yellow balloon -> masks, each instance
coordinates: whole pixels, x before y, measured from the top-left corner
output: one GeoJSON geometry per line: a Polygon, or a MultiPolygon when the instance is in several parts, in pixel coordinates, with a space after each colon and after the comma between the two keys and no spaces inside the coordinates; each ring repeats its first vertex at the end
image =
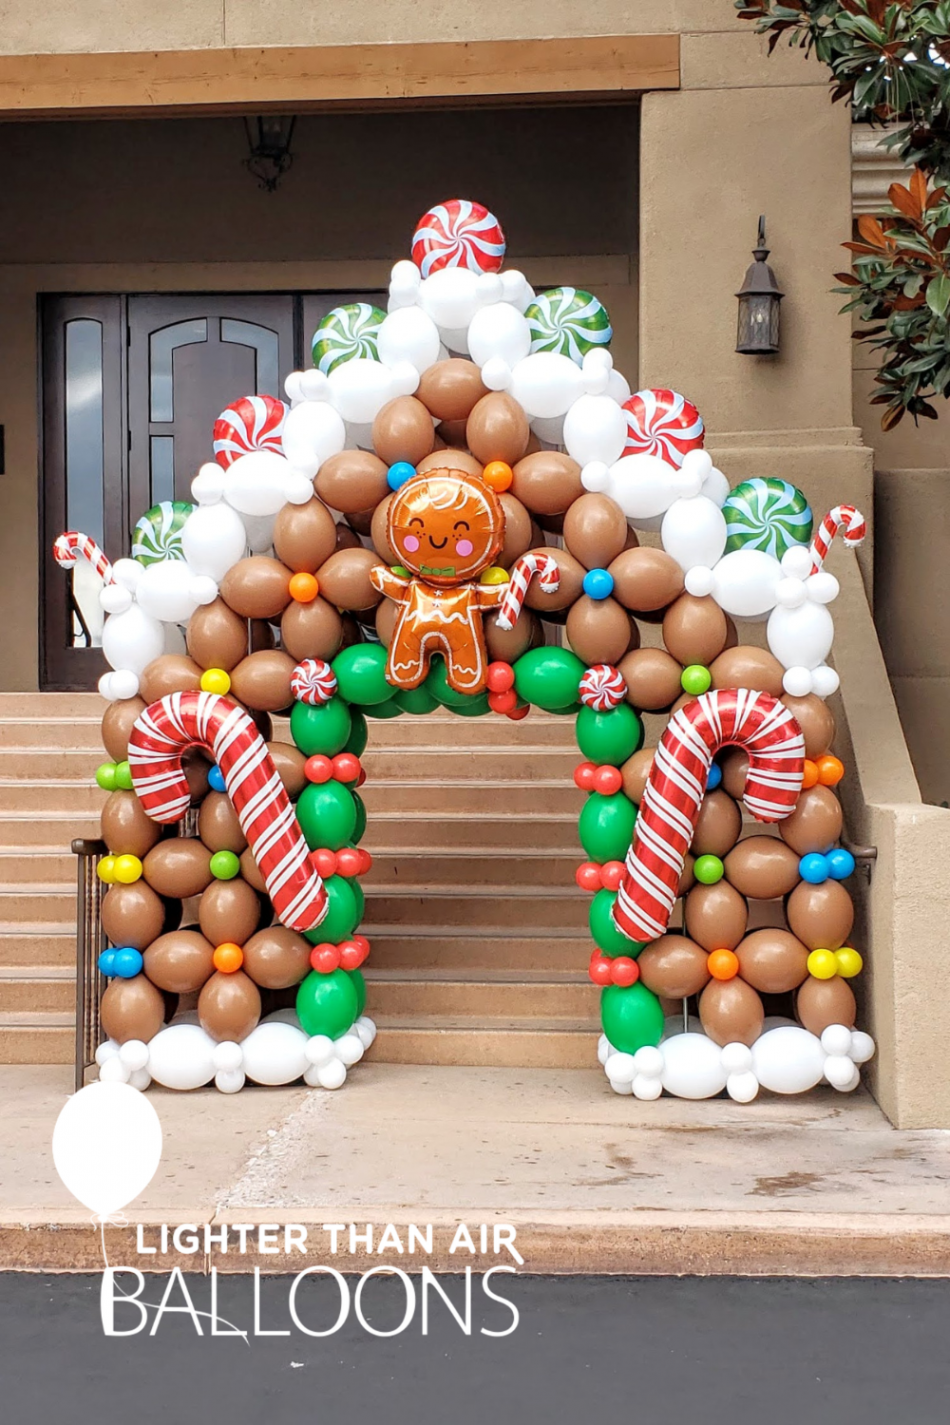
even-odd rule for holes
{"type": "Polygon", "coordinates": [[[859,952],[851,947],[842,947],[835,952],[835,957],[839,974],[844,978],[850,978],[859,974],[863,967],[863,959],[859,952]]]}
{"type": "Polygon", "coordinates": [[[205,671],[202,675],[200,682],[200,687],[203,692],[225,695],[231,690],[231,680],[229,674],[223,669],[212,668],[205,671]]]}
{"type": "Polygon", "coordinates": [[[107,855],[100,860],[97,866],[97,874],[100,880],[106,884],[112,884],[115,880],[115,868],[116,858],[111,855],[107,855]]]}
{"type": "Polygon", "coordinates": [[[136,856],[129,854],[124,854],[115,858],[113,873],[115,880],[122,884],[132,884],[142,876],[143,868],[141,860],[136,856]]]}
{"type": "Polygon", "coordinates": [[[492,566],[485,570],[480,576],[479,583],[483,585],[497,585],[509,582],[509,576],[508,571],[498,566],[492,566]]]}
{"type": "Polygon", "coordinates": [[[838,962],[834,952],[827,949],[814,949],[809,955],[807,961],[808,972],[814,977],[821,980],[827,980],[833,978],[838,972],[838,962]]]}

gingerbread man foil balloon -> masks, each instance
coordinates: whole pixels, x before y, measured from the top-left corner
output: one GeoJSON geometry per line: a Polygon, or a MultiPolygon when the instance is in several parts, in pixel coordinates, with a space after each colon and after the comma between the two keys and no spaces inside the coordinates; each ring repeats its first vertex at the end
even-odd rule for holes
{"type": "Polygon", "coordinates": [[[428,674],[432,653],[443,654],[448,684],[459,693],[476,694],[484,690],[487,659],[481,614],[503,603],[507,584],[482,585],[478,576],[492,564],[504,541],[504,512],[496,493],[479,477],[444,468],[412,477],[397,491],[389,507],[387,531],[390,544],[411,577],[406,578],[379,566],[370,574],[375,587],[401,607],[389,647],[386,677],[395,686],[406,690],[419,686],[428,674]]]}

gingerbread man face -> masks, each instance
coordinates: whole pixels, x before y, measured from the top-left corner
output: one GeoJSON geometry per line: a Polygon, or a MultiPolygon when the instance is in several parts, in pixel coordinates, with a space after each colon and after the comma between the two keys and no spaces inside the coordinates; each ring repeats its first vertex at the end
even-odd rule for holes
{"type": "Polygon", "coordinates": [[[414,476],[397,491],[389,507],[387,531],[390,543],[407,571],[434,586],[447,588],[474,579],[491,564],[502,545],[504,534],[504,512],[496,493],[479,478],[447,468],[414,476]]]}

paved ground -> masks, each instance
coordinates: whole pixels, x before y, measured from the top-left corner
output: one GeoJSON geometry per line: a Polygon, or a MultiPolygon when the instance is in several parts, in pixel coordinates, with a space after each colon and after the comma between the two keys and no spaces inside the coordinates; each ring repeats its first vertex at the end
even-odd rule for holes
{"type": "MultiPolygon", "coordinates": [[[[802,1425],[944,1424],[950,1378],[946,1341],[950,1325],[950,1282],[520,1277],[503,1288],[521,1314],[517,1331],[501,1340],[479,1335],[481,1323],[496,1330],[510,1323],[510,1313],[473,1310],[473,1334],[466,1337],[444,1309],[432,1302],[429,1335],[422,1336],[419,1309],[402,1335],[374,1339],[351,1317],[333,1337],[317,1341],[295,1330],[288,1338],[198,1339],[188,1317],[165,1317],[155,1338],[103,1339],[96,1277],[0,1275],[0,1354],[5,1418],[18,1422],[130,1422],[141,1425],[208,1419],[234,1425],[312,1421],[397,1425],[521,1425],[534,1420],[564,1425],[595,1419],[643,1421],[648,1425],[802,1425]]],[[[373,1282],[364,1299],[366,1319],[379,1330],[390,1329],[404,1313],[403,1288],[391,1279],[373,1282]]],[[[251,1282],[233,1276],[222,1281],[218,1311],[239,1326],[252,1326],[251,1282]]],[[[289,1326],[286,1277],[262,1282],[261,1321],[271,1328],[289,1326]]],[[[332,1321],[338,1306],[318,1289],[306,1302],[314,1320],[332,1321]]],[[[188,1278],[196,1306],[208,1307],[208,1278],[188,1278]]],[[[147,1299],[159,1302],[164,1282],[152,1277],[147,1299]]],[[[449,1278],[445,1287],[459,1304],[462,1284],[449,1278]]]]}

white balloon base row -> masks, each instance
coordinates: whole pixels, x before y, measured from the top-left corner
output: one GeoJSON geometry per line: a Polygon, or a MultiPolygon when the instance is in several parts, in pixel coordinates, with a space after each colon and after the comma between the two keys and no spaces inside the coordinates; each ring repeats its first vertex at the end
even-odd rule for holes
{"type": "Polygon", "coordinates": [[[325,1035],[307,1036],[294,1010],[288,1008],[266,1016],[242,1042],[217,1042],[202,1028],[194,1012],[184,1013],[158,1032],[150,1041],[132,1040],[120,1045],[110,1038],[96,1052],[100,1082],[123,1082],[143,1091],[154,1081],[165,1087],[182,1091],[196,1089],[213,1082],[222,1093],[237,1093],[249,1078],[256,1084],[274,1086],[292,1083],[301,1078],[310,1086],[336,1090],[345,1083],[348,1070],[361,1059],[376,1037],[376,1023],[362,1015],[347,1032],[333,1040],[325,1035]]]}
{"type": "Polygon", "coordinates": [[[602,1034],[598,1046],[598,1057],[613,1091],[643,1100],[656,1100],[664,1091],[675,1097],[694,1100],[710,1098],[725,1090],[734,1101],[747,1104],[756,1098],[760,1087],[781,1094],[799,1094],[825,1081],[841,1092],[852,1092],[860,1083],[859,1065],[871,1059],[876,1048],[870,1035],[839,1025],[829,1026],[820,1038],[789,1020],[766,1020],[765,1031],[751,1047],[737,1042],[721,1047],[703,1033],[699,1020],[691,1018],[684,1032],[682,1016],[667,1020],[664,1035],[658,1047],[643,1047],[633,1055],[616,1050],[602,1034]]]}

